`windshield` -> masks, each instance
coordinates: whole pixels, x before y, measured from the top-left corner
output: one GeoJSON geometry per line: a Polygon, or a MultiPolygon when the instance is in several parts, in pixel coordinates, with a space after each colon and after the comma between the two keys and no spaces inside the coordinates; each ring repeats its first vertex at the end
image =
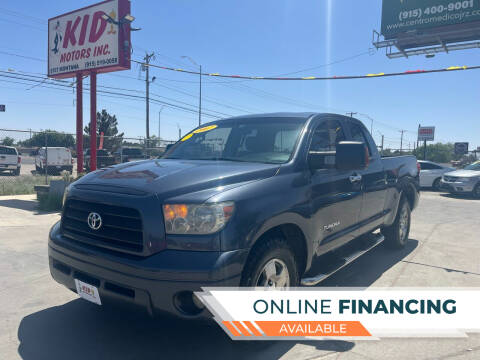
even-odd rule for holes
{"type": "Polygon", "coordinates": [[[469,170],[480,171],[480,162],[477,162],[473,163],[469,165],[464,168],[465,170],[469,170]]]}
{"type": "Polygon", "coordinates": [[[287,162],[291,157],[304,122],[304,119],[288,118],[261,118],[255,119],[249,118],[235,121],[222,122],[199,128],[183,137],[163,158],[170,159],[199,160],[222,160],[248,162],[256,162],[278,164],[287,162]]]}

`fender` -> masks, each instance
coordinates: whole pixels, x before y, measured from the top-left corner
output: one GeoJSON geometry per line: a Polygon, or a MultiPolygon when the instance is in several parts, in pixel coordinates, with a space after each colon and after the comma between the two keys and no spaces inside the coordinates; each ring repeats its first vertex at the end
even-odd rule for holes
{"type": "Polygon", "coordinates": [[[312,229],[309,220],[305,218],[297,213],[289,212],[284,212],[286,213],[279,214],[267,220],[260,226],[252,229],[246,239],[248,248],[252,248],[259,239],[266,233],[272,229],[284,225],[294,225],[298,227],[303,234],[306,251],[306,269],[308,270],[311,265],[313,255],[314,229],[312,229]]]}
{"type": "MultiPolygon", "coordinates": [[[[405,193],[411,192],[414,194],[418,191],[414,184],[415,180],[409,176],[403,176],[398,182],[394,188],[396,192],[394,200],[395,202],[391,212],[389,216],[385,220],[384,225],[387,226],[391,225],[395,220],[398,211],[400,200],[405,193]]],[[[416,207],[418,200],[418,196],[414,196],[413,204],[411,204],[412,210],[416,207]]]]}

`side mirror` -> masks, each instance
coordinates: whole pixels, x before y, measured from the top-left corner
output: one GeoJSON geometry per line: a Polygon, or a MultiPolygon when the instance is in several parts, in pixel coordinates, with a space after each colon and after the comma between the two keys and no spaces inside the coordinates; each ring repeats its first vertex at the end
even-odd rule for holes
{"type": "Polygon", "coordinates": [[[345,141],[343,142],[339,142],[336,146],[335,165],[337,170],[360,170],[364,169],[368,166],[369,160],[369,155],[367,146],[362,142],[353,142],[345,141]]]}

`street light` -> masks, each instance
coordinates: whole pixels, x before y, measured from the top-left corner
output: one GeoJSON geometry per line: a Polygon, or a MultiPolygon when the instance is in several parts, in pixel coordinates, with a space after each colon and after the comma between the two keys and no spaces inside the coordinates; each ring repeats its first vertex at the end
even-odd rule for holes
{"type": "Polygon", "coordinates": [[[199,127],[201,124],[201,112],[202,92],[202,66],[196,63],[191,57],[185,55],[180,57],[183,59],[187,59],[196,66],[200,67],[199,68],[199,111],[199,127]]]}

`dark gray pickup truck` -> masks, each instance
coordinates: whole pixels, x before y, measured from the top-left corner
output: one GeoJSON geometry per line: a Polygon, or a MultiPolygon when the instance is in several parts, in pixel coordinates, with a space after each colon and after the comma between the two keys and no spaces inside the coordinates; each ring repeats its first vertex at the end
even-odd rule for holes
{"type": "Polygon", "coordinates": [[[160,159],[126,163],[95,171],[75,182],[66,190],[61,220],[50,230],[48,251],[51,274],[55,280],[97,304],[117,302],[135,304],[154,314],[162,311],[183,316],[208,315],[193,293],[202,286],[251,286],[280,288],[316,284],[383,241],[391,248],[403,247],[408,240],[411,213],[419,199],[419,170],[415,157],[409,156],[381,159],[373,140],[364,125],[356,119],[333,114],[281,113],[238,117],[210,123],[189,133],[179,141],[160,159]]]}

